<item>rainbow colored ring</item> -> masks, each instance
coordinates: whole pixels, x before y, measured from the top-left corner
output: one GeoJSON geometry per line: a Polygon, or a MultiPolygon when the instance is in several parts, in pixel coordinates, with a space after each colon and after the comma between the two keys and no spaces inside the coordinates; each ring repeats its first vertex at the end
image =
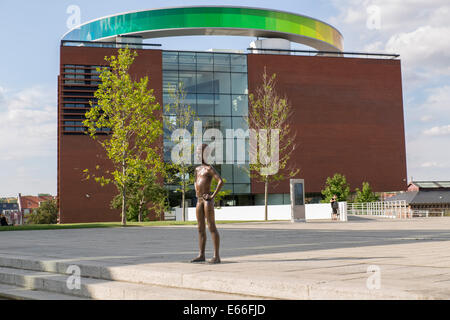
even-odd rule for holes
{"type": "Polygon", "coordinates": [[[195,6],[191,7],[178,7],[129,12],[100,18],[83,24],[65,34],[62,40],[87,41],[114,41],[115,37],[121,35],[141,36],[143,39],[176,36],[201,35],[228,35],[275,38],[281,38],[307,45],[321,51],[334,51],[341,52],[343,48],[343,37],[337,29],[328,24],[316,19],[293,13],[257,8],[220,6],[195,6]]]}

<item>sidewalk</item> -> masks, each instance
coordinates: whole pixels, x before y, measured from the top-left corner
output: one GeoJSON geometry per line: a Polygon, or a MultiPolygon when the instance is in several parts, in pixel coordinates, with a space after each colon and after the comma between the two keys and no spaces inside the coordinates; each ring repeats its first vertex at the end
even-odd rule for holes
{"type": "MultiPolygon", "coordinates": [[[[90,229],[0,232],[0,266],[8,276],[0,277],[0,282],[12,285],[13,270],[30,270],[59,275],[63,281],[68,276],[64,274],[70,264],[80,266],[82,281],[90,279],[89,287],[77,296],[88,298],[119,298],[111,294],[106,296],[108,285],[114,283],[157,286],[152,289],[171,287],[186,290],[186,298],[203,299],[198,293],[208,291],[218,295],[210,298],[226,299],[228,294],[244,298],[295,299],[450,299],[450,218],[438,218],[399,220],[350,217],[349,222],[315,222],[292,224],[288,222],[248,223],[220,225],[222,265],[192,264],[187,262],[197,254],[197,232],[195,226],[145,227],[110,229],[90,229]],[[367,284],[368,278],[379,276],[380,281],[367,284]],[[369,266],[380,273],[367,273],[369,266]],[[98,284],[91,279],[103,280],[98,284]]],[[[128,287],[119,293],[124,297],[145,298],[145,295],[130,294],[136,288],[128,287]]],[[[212,256],[210,238],[208,233],[207,256],[212,256]]],[[[169,294],[159,298],[175,298],[169,294]]]]}

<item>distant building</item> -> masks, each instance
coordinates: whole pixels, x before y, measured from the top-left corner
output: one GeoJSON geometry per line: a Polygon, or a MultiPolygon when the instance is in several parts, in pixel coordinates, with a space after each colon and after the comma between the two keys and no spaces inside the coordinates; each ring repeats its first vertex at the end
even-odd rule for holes
{"type": "Polygon", "coordinates": [[[21,215],[19,209],[19,207],[17,203],[0,203],[0,214],[6,215],[5,216],[8,222],[8,224],[21,224],[21,215]]]}
{"type": "Polygon", "coordinates": [[[18,204],[16,203],[0,203],[0,214],[2,214],[7,210],[19,210],[18,204]]]}
{"type": "Polygon", "coordinates": [[[391,197],[387,198],[386,201],[390,201],[405,200],[408,206],[415,211],[442,212],[445,214],[450,214],[450,181],[413,181],[408,184],[407,192],[403,192],[391,197]]]}

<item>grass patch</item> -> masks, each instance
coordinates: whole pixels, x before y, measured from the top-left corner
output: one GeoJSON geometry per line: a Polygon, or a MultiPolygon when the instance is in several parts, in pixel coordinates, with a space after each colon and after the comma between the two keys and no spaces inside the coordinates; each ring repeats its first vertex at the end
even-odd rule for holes
{"type": "MultiPolygon", "coordinates": [[[[29,225],[7,226],[0,227],[0,231],[17,231],[40,230],[47,230],[70,229],[100,228],[113,228],[122,227],[121,222],[107,222],[103,223],[87,223],[65,224],[51,224],[29,225]]],[[[126,227],[143,227],[160,226],[183,225],[195,225],[198,223],[194,221],[152,221],[150,222],[127,222],[126,227]]],[[[216,221],[216,224],[243,223],[248,222],[264,222],[262,221],[216,221]]]]}

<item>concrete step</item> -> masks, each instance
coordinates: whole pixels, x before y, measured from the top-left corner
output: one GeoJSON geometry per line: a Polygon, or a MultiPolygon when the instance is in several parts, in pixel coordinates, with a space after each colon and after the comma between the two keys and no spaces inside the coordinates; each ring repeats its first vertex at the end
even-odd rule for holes
{"type": "Polygon", "coordinates": [[[12,285],[0,284],[0,299],[11,300],[89,300],[84,298],[78,297],[71,295],[56,293],[40,290],[33,290],[28,288],[15,286],[12,285]]]}
{"type": "MultiPolygon", "coordinates": [[[[265,274],[252,274],[226,271],[218,266],[203,266],[186,263],[172,263],[137,265],[109,265],[103,262],[86,260],[81,261],[69,260],[45,260],[32,256],[20,257],[4,256],[0,255],[0,267],[46,273],[61,277],[59,284],[64,285],[55,292],[76,295],[76,292],[68,292],[63,280],[68,278],[67,270],[72,264],[80,267],[80,274],[83,278],[82,282],[89,290],[83,288],[78,296],[100,299],[111,299],[105,291],[110,287],[114,291],[111,296],[116,297],[124,296],[133,299],[182,299],[187,296],[191,299],[280,299],[425,299],[441,299],[445,297],[437,293],[425,295],[407,290],[400,290],[387,284],[383,286],[383,290],[369,290],[353,283],[348,284],[344,281],[332,282],[325,281],[321,278],[291,278],[269,277],[265,274]],[[132,291],[138,292],[142,291],[146,293],[135,295],[132,291]],[[127,291],[120,286],[128,286],[127,291]],[[131,289],[132,285],[136,285],[135,289],[131,289]],[[153,294],[147,291],[152,290],[153,294]]],[[[358,279],[360,283],[365,283],[365,279],[358,279]]]]}
{"type": "Polygon", "coordinates": [[[15,268],[0,267],[0,283],[12,286],[24,288],[30,290],[36,290],[76,297],[91,299],[122,300],[203,300],[213,299],[216,300],[253,299],[255,298],[246,296],[177,288],[173,288],[160,286],[99,279],[80,277],[80,285],[79,289],[70,289],[67,284],[69,275],[48,272],[27,270],[15,268]]]}

